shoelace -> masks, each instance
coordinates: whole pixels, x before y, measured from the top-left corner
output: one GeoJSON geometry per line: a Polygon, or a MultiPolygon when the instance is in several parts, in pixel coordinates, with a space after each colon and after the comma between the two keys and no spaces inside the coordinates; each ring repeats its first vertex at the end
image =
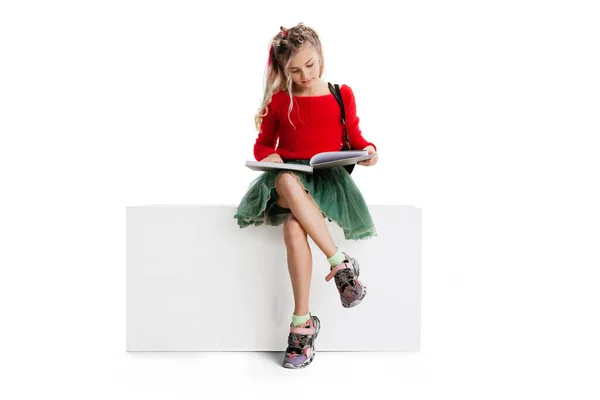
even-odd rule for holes
{"type": "Polygon", "coordinates": [[[308,335],[304,335],[296,333],[290,333],[288,337],[288,344],[293,350],[288,353],[291,355],[298,355],[302,354],[303,349],[308,343],[308,339],[309,339],[308,335]],[[293,351],[295,350],[299,350],[299,352],[293,351]]]}
{"type": "Polygon", "coordinates": [[[355,277],[354,272],[355,272],[353,268],[347,268],[339,271],[334,277],[336,284],[340,289],[342,291],[346,289],[349,285],[354,293],[359,294],[355,287],[354,281],[355,277]]]}

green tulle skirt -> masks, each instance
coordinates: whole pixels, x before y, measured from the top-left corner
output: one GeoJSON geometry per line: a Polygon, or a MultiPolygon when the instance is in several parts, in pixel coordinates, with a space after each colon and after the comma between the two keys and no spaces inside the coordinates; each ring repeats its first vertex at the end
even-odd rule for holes
{"type": "MultiPolygon", "coordinates": [[[[348,172],[342,167],[334,167],[315,171],[311,174],[296,172],[291,172],[298,177],[300,182],[322,212],[323,217],[335,222],[342,229],[346,240],[359,240],[377,236],[376,230],[364,198],[348,172]]],[[[282,224],[290,214],[290,210],[276,205],[277,195],[275,188],[275,183],[282,171],[271,171],[263,173],[251,183],[247,192],[242,199],[234,216],[241,229],[253,225],[259,226],[263,224],[275,226],[282,224]]],[[[286,163],[291,163],[308,165],[308,160],[285,160],[286,163]]]]}

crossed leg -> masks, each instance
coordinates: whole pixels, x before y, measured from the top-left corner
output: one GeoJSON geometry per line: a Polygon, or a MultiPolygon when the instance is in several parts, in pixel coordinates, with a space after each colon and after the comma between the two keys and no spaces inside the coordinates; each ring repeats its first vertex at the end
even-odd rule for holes
{"type": "Polygon", "coordinates": [[[328,259],[337,252],[337,248],[331,236],[327,227],[321,211],[308,194],[296,176],[291,173],[284,173],[280,174],[276,182],[275,188],[278,196],[277,204],[282,207],[290,209],[292,213],[304,230],[311,238],[328,259]]]}
{"type": "Polygon", "coordinates": [[[281,173],[277,180],[275,188],[278,195],[277,204],[281,207],[290,209],[291,213],[284,223],[284,241],[286,246],[288,267],[294,294],[295,308],[294,315],[306,315],[309,311],[309,295],[312,272],[312,255],[308,241],[307,234],[328,258],[337,253],[337,248],[328,230],[321,212],[318,207],[306,192],[296,176],[290,173],[281,173]]]}

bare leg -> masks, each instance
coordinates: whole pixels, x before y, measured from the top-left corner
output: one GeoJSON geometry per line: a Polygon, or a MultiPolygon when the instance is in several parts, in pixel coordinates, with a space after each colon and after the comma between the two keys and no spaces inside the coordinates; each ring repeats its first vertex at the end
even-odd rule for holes
{"type": "Polygon", "coordinates": [[[307,238],[307,234],[293,214],[291,214],[284,223],[284,241],[286,246],[288,267],[293,289],[295,305],[294,314],[300,316],[306,315],[309,311],[309,295],[312,272],[312,255],[307,238]]]}
{"type": "Polygon", "coordinates": [[[277,180],[275,188],[279,198],[277,204],[285,208],[289,208],[306,233],[310,236],[327,258],[331,257],[337,252],[337,248],[332,238],[326,225],[321,211],[318,207],[306,192],[296,176],[290,173],[281,173],[277,180]]]}

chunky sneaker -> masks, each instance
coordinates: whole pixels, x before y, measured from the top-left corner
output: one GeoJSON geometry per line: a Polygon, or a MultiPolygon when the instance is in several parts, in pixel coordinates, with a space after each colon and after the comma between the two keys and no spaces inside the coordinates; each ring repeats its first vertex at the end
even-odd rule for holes
{"type": "Polygon", "coordinates": [[[335,277],[335,283],[341,298],[342,306],[346,308],[350,308],[359,304],[366,295],[366,291],[367,287],[362,284],[358,279],[359,273],[359,261],[353,258],[344,253],[345,259],[339,266],[332,267],[330,272],[325,278],[327,282],[333,277],[335,277]]]}
{"type": "Polygon", "coordinates": [[[290,323],[290,332],[288,338],[288,346],[286,350],[283,362],[283,367],[287,368],[296,369],[303,368],[309,365],[313,360],[315,355],[314,342],[320,330],[320,322],[317,317],[312,315],[305,324],[298,326],[294,326],[290,323]]]}

